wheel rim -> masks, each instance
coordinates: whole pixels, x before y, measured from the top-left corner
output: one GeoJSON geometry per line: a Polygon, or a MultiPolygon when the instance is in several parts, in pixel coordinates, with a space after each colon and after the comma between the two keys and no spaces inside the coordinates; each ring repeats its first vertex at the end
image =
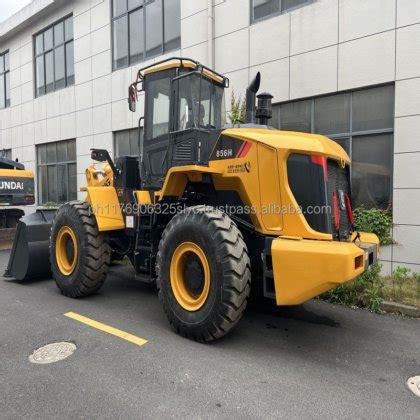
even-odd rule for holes
{"type": "Polygon", "coordinates": [[[199,246],[191,242],[184,242],[177,247],[172,258],[170,268],[170,279],[172,290],[177,301],[183,309],[191,312],[199,310],[205,303],[209,294],[210,286],[210,270],[208,262],[204,252],[199,246]]]}
{"type": "Polygon", "coordinates": [[[77,240],[76,236],[74,232],[70,227],[66,226],[62,226],[59,231],[56,239],[56,243],[55,252],[57,264],[60,271],[63,275],[67,276],[71,275],[74,271],[76,266],[78,254],[78,247],[77,240]]]}

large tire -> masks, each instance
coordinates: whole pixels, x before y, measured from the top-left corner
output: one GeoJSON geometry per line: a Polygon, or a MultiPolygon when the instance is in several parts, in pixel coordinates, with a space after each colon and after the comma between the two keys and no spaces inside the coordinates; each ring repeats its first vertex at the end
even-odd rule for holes
{"type": "Polygon", "coordinates": [[[167,226],[160,240],[156,266],[158,276],[157,285],[161,302],[169,321],[179,334],[200,342],[208,342],[222,337],[238,323],[245,309],[250,291],[251,271],[247,248],[241,233],[230,217],[220,211],[208,206],[194,206],[186,209],[175,216],[167,226]]]}
{"type": "Polygon", "coordinates": [[[111,256],[111,249],[106,235],[98,231],[96,220],[90,209],[89,204],[78,201],[73,201],[65,204],[59,208],[52,224],[50,242],[50,258],[52,273],[58,287],[63,295],[74,298],[87,296],[95,293],[101,288],[106,278],[111,256]]]}

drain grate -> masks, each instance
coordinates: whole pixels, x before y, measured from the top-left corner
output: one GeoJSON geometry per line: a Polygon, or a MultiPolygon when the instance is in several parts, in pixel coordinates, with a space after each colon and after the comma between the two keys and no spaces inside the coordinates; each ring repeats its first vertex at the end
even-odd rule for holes
{"type": "Polygon", "coordinates": [[[47,364],[57,362],[65,359],[73,354],[76,349],[76,345],[71,342],[60,342],[48,344],[35,350],[29,357],[29,361],[36,364],[47,364]]]}
{"type": "Polygon", "coordinates": [[[408,379],[407,384],[408,388],[418,397],[420,397],[420,376],[416,376],[408,379]]]}

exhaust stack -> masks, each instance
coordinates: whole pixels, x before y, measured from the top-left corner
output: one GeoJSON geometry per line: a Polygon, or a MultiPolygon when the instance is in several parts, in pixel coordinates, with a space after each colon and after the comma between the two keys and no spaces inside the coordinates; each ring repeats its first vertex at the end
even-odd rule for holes
{"type": "Polygon", "coordinates": [[[260,72],[258,72],[246,90],[246,123],[256,123],[256,109],[255,111],[256,94],[259,90],[261,78],[260,72]]]}

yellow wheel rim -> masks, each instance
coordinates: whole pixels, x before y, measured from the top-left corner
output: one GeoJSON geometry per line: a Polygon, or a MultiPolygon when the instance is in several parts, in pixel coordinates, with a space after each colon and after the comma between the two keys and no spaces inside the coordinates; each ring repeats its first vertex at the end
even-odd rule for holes
{"type": "Polygon", "coordinates": [[[78,253],[78,247],[77,240],[76,236],[74,232],[70,227],[66,226],[62,226],[59,231],[56,240],[55,253],[57,264],[59,269],[63,275],[68,276],[73,273],[77,263],[78,253]]]}
{"type": "Polygon", "coordinates": [[[209,294],[210,286],[210,270],[208,262],[204,252],[199,246],[191,242],[184,242],[177,247],[173,255],[170,266],[170,281],[173,293],[177,301],[183,309],[191,312],[199,310],[205,303],[209,294]]]}

